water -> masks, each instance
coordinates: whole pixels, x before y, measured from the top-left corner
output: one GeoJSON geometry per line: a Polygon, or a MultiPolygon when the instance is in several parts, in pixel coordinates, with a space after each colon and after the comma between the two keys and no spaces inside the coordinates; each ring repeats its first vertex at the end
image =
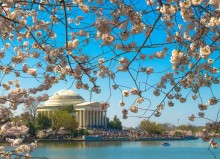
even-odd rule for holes
{"type": "MultiPolygon", "coordinates": [[[[163,147],[159,145],[163,142],[158,141],[130,142],[119,142],[121,141],[113,142],[107,141],[95,142],[89,141],[91,142],[83,142],[61,143],[39,143],[37,148],[32,154],[32,156],[46,156],[52,159],[212,159],[215,157],[208,150],[209,144],[204,142],[200,140],[193,140],[189,141],[170,141],[171,147],[163,147]]],[[[217,159],[220,159],[220,149],[211,149],[215,154],[217,159]]]]}

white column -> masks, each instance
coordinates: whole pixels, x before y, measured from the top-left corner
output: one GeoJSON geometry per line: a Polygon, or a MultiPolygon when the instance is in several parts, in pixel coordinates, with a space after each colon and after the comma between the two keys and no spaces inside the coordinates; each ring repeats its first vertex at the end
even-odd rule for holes
{"type": "Polygon", "coordinates": [[[104,120],[103,111],[101,111],[101,124],[103,128],[104,126],[104,120]]]}
{"type": "Polygon", "coordinates": [[[96,109],[95,114],[95,124],[97,128],[98,126],[98,111],[96,109]]]}
{"type": "Polygon", "coordinates": [[[90,118],[89,111],[90,110],[87,110],[87,130],[89,127],[90,121],[89,118],[90,120],[89,116],[90,118]]]}
{"type": "Polygon", "coordinates": [[[93,125],[93,113],[91,109],[90,111],[90,124],[91,122],[90,126],[92,129],[93,125]]]}
{"type": "Polygon", "coordinates": [[[96,127],[100,126],[99,125],[99,115],[97,109],[96,111],[96,127]]]}
{"type": "Polygon", "coordinates": [[[82,112],[83,111],[79,110],[79,128],[83,127],[82,126],[82,112]]]}
{"type": "Polygon", "coordinates": [[[99,111],[99,127],[102,127],[102,120],[101,111],[99,111]]]}
{"type": "Polygon", "coordinates": [[[85,127],[87,130],[89,123],[89,122],[88,119],[89,121],[88,116],[88,110],[85,110],[85,127]]]}
{"type": "Polygon", "coordinates": [[[83,111],[83,128],[87,127],[86,126],[86,114],[84,109],[83,111]]]}
{"type": "Polygon", "coordinates": [[[105,114],[104,119],[105,119],[105,123],[104,127],[107,128],[107,122],[106,111],[103,113],[105,114]]]}
{"type": "Polygon", "coordinates": [[[81,128],[83,128],[84,123],[83,119],[84,117],[83,110],[81,110],[81,128]]]}
{"type": "Polygon", "coordinates": [[[101,110],[100,112],[100,118],[101,122],[100,120],[100,126],[103,127],[103,115],[101,110]]]}
{"type": "Polygon", "coordinates": [[[86,110],[86,125],[85,125],[87,130],[89,123],[89,119],[88,116],[89,118],[88,111],[88,110],[86,110]]]}
{"type": "Polygon", "coordinates": [[[97,123],[97,127],[99,127],[99,111],[97,109],[96,114],[96,118],[97,120],[96,119],[97,123]]]}
{"type": "Polygon", "coordinates": [[[93,116],[92,120],[93,118],[93,127],[97,126],[95,124],[95,111],[93,110],[92,112],[93,116]]]}
{"type": "Polygon", "coordinates": [[[89,110],[89,126],[91,129],[92,125],[92,117],[91,110],[89,110]]]}
{"type": "Polygon", "coordinates": [[[75,118],[77,122],[79,122],[78,117],[78,111],[76,111],[76,115],[75,118]]]}
{"type": "Polygon", "coordinates": [[[97,113],[98,111],[98,125],[100,128],[100,111],[98,109],[97,113]]]}
{"type": "Polygon", "coordinates": [[[83,113],[81,109],[80,111],[80,128],[84,127],[83,126],[83,113]]]}

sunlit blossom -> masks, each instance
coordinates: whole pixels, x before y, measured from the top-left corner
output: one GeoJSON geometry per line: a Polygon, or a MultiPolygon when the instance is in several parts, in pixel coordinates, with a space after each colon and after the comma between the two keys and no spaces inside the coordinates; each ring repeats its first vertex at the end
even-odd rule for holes
{"type": "Polygon", "coordinates": [[[208,46],[204,46],[206,47],[200,48],[200,56],[205,59],[208,58],[211,53],[210,47],[208,46]]]}
{"type": "Polygon", "coordinates": [[[104,34],[102,36],[103,43],[106,45],[108,45],[112,44],[113,40],[114,42],[114,37],[112,35],[104,34]]]}
{"type": "Polygon", "coordinates": [[[124,97],[128,97],[129,95],[129,91],[125,90],[122,92],[122,94],[124,97]]]}
{"type": "Polygon", "coordinates": [[[195,117],[192,113],[192,115],[187,118],[191,121],[194,121],[195,119],[195,117]]]}
{"type": "Polygon", "coordinates": [[[130,109],[131,112],[136,113],[138,112],[138,106],[131,106],[130,109]]]}
{"type": "Polygon", "coordinates": [[[138,97],[136,100],[137,103],[140,104],[144,102],[144,98],[142,97],[138,97]]]}

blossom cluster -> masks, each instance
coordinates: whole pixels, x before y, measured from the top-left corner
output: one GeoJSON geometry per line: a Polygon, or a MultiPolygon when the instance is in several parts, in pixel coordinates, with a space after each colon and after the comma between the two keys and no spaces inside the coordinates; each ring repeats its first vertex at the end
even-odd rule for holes
{"type": "MultiPolygon", "coordinates": [[[[71,1],[60,1],[59,5],[55,0],[35,2],[23,1],[3,0],[0,9],[1,46],[0,51],[1,90],[0,101],[4,106],[0,108],[0,121],[5,122],[10,116],[10,110],[15,110],[21,105],[28,107],[36,101],[41,102],[46,101],[49,97],[45,92],[61,81],[73,82],[77,89],[82,89],[101,94],[102,87],[97,83],[109,77],[109,84],[115,90],[122,90],[122,99],[119,104],[122,108],[122,115],[125,120],[128,116],[128,111],[139,114],[143,110],[147,111],[147,108],[142,109],[141,105],[146,105],[146,101],[151,107],[151,99],[148,99],[148,91],[164,100],[154,107],[151,115],[159,117],[166,106],[172,107],[178,102],[185,104],[190,97],[195,101],[202,98],[200,89],[208,88],[211,92],[206,103],[200,102],[198,106],[198,117],[205,118],[205,112],[209,107],[217,105],[219,101],[218,96],[212,93],[212,84],[219,84],[219,49],[220,43],[219,29],[220,23],[219,0],[170,0],[162,1],[146,0],[146,4],[137,2],[138,5],[119,0],[104,1],[100,0],[94,1],[75,0],[71,1]],[[129,97],[135,101],[126,108],[125,102],[129,97]],[[120,78],[122,73],[128,75],[130,79],[123,75],[123,83],[118,82],[116,77],[120,78]],[[167,62],[168,57],[172,66],[167,68],[163,67],[167,62]],[[161,68],[156,66],[151,60],[160,61],[161,68]],[[160,79],[151,78],[154,74],[160,75],[160,79]]],[[[19,123],[4,123],[1,128],[1,134],[23,134],[27,133],[27,128],[19,123]]],[[[33,146],[27,147],[22,145],[17,150],[22,153],[31,150],[33,146]]],[[[21,139],[7,139],[13,145],[20,145],[21,139]]],[[[102,102],[100,108],[105,109],[109,107],[109,102],[102,102]]],[[[194,121],[197,117],[190,112],[189,120],[194,121]]],[[[209,141],[213,147],[217,147],[215,141],[209,141]]]]}
{"type": "Polygon", "coordinates": [[[1,126],[0,133],[2,135],[10,134],[11,135],[18,135],[16,136],[21,135],[25,135],[27,133],[28,129],[27,127],[23,125],[21,121],[20,121],[16,123],[12,122],[8,122],[1,126]]]}
{"type": "Polygon", "coordinates": [[[130,60],[124,57],[122,57],[119,62],[121,65],[122,66],[118,66],[117,69],[120,71],[127,71],[128,68],[127,67],[129,66],[130,62],[130,60]]]}

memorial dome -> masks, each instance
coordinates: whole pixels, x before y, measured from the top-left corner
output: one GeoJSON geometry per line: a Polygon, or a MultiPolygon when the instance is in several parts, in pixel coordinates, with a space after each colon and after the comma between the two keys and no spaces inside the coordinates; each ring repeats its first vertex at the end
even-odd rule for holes
{"type": "Polygon", "coordinates": [[[61,90],[57,92],[53,94],[54,95],[49,98],[50,99],[84,99],[82,97],[75,92],[71,90],[61,90]]]}
{"type": "Polygon", "coordinates": [[[75,92],[71,90],[61,90],[57,92],[52,95],[48,100],[48,101],[45,102],[44,106],[62,106],[73,105],[78,104],[84,102],[84,100],[80,95],[75,92]]]}

